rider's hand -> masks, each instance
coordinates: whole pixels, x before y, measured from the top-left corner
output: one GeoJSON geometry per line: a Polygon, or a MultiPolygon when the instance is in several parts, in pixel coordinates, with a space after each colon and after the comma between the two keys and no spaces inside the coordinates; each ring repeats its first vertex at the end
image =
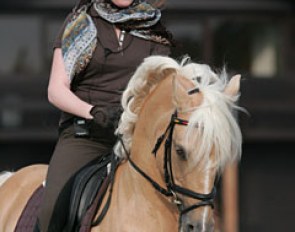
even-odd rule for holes
{"type": "Polygon", "coordinates": [[[111,106],[105,107],[93,106],[90,111],[90,113],[93,117],[93,121],[97,124],[104,128],[116,128],[117,126],[122,112],[122,108],[117,106],[111,106]]]}

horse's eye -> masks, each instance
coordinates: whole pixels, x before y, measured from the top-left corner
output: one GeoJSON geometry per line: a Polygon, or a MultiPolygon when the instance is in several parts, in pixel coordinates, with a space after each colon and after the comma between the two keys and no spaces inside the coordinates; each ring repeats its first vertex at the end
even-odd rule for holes
{"type": "Polygon", "coordinates": [[[187,160],[187,157],[185,149],[181,146],[178,146],[177,144],[176,148],[176,152],[180,159],[185,160],[187,160]]]}

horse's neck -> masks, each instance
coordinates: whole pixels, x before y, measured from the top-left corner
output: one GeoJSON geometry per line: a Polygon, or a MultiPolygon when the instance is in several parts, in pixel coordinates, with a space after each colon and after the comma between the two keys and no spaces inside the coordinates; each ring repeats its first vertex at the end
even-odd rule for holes
{"type": "MultiPolygon", "coordinates": [[[[153,139],[146,134],[146,130],[143,125],[138,125],[135,131],[134,136],[133,144],[130,157],[135,164],[145,173],[151,178],[162,186],[165,186],[165,183],[157,166],[155,157],[152,153],[153,145],[153,139]]],[[[148,198],[147,201],[156,201],[151,198],[159,198],[159,193],[154,188],[148,180],[146,180],[128,161],[121,166],[120,182],[120,185],[128,186],[127,198],[129,198],[131,195],[135,197],[135,200],[138,199],[148,198]]],[[[162,195],[160,200],[165,200],[162,195]]]]}
{"type": "MultiPolygon", "coordinates": [[[[171,113],[173,110],[171,91],[172,87],[172,78],[168,77],[162,81],[147,98],[140,113],[133,135],[131,154],[131,158],[138,167],[159,184],[164,187],[165,185],[163,174],[160,173],[163,167],[158,167],[159,163],[152,152],[157,141],[157,137],[165,131],[168,122],[163,123],[162,117],[170,119],[171,113]]],[[[141,192],[145,195],[147,195],[147,193],[156,195],[158,197],[159,193],[155,190],[149,182],[130,165],[129,164],[127,170],[128,175],[127,179],[132,180],[134,190],[141,192]]]]}
{"type": "MultiPolygon", "coordinates": [[[[144,104],[144,107],[141,112],[134,131],[131,152],[131,158],[135,164],[151,178],[156,182],[163,187],[165,187],[165,182],[163,177],[162,168],[158,166],[158,162],[152,151],[155,145],[158,136],[164,132],[169,121],[173,109],[170,92],[167,90],[172,88],[172,78],[166,79],[168,80],[163,81],[144,104]],[[163,117],[168,118],[163,122],[163,117]]],[[[177,211],[175,206],[171,204],[169,199],[156,190],[149,181],[144,178],[141,174],[133,168],[128,161],[122,165],[118,182],[119,187],[128,186],[123,188],[126,189],[125,195],[126,199],[133,199],[130,201],[138,201],[138,205],[142,205],[142,200],[149,204],[149,208],[158,207],[161,205],[165,207],[165,211],[169,211],[174,214],[177,211]]],[[[158,153],[163,152],[161,148],[158,153]]]]}
{"type": "MultiPolygon", "coordinates": [[[[109,223],[112,219],[121,221],[117,224],[124,227],[125,229],[116,227],[117,225],[110,225],[102,231],[140,231],[144,232],[149,231],[176,231],[177,225],[177,207],[171,203],[169,199],[160,193],[139,173],[134,169],[128,161],[126,162],[120,165],[117,171],[115,179],[112,202],[108,215],[109,223]],[[127,222],[129,222],[130,227],[126,229],[127,222]]],[[[155,181],[163,187],[166,187],[160,171],[162,167],[158,167],[155,156],[151,152],[156,141],[156,136],[155,129],[162,133],[166,128],[159,128],[158,121],[159,117],[163,117],[163,114],[155,104],[163,104],[167,99],[167,89],[171,90],[171,80],[165,82],[166,86],[163,86],[162,91],[156,91],[163,94],[166,91],[165,97],[153,95],[153,97],[149,99],[148,104],[145,104],[135,128],[132,144],[131,152],[131,158],[137,166],[155,181]],[[162,101],[159,103],[159,98],[162,101]]],[[[171,108],[171,102],[170,106],[165,105],[164,109],[171,108]]]]}
{"type": "MultiPolygon", "coordinates": [[[[117,183],[118,183],[118,187],[120,188],[120,194],[123,192],[124,197],[134,202],[134,203],[138,203],[143,201],[146,202],[154,202],[160,200],[160,201],[165,200],[162,196],[159,199],[159,194],[146,179],[142,176],[128,163],[127,163],[121,168],[120,177],[117,183]]],[[[146,173],[151,176],[148,172],[149,171],[145,170],[146,173]]]]}
{"type": "MultiPolygon", "coordinates": [[[[92,228],[91,232],[117,231],[127,232],[138,232],[136,231],[147,232],[153,231],[164,232],[169,231],[176,232],[175,228],[177,228],[177,217],[176,212],[177,212],[167,199],[162,196],[139,174],[134,170],[127,161],[119,166],[116,172],[112,195],[112,200],[106,216],[100,225],[92,228]]],[[[104,206],[107,200],[105,197],[103,204],[104,206]]]]}

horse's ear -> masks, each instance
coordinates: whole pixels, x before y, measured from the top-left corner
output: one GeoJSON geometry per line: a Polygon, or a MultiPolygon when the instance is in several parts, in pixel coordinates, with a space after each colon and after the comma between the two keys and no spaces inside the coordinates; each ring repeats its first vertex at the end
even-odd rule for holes
{"type": "Polygon", "coordinates": [[[238,93],[240,89],[240,84],[241,76],[242,75],[238,74],[234,76],[233,76],[225,88],[224,93],[230,96],[236,96],[238,93]]]}

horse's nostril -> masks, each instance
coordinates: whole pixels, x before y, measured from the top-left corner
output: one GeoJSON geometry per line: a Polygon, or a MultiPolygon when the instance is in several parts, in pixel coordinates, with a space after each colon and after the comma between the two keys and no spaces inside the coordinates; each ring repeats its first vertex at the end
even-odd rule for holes
{"type": "Polygon", "coordinates": [[[193,232],[194,230],[194,226],[190,224],[188,224],[187,227],[186,232],[193,232]]]}
{"type": "Polygon", "coordinates": [[[189,224],[191,223],[187,224],[184,228],[184,232],[213,232],[214,230],[214,223],[209,223],[205,225],[207,226],[205,226],[201,223],[189,224]]]}

